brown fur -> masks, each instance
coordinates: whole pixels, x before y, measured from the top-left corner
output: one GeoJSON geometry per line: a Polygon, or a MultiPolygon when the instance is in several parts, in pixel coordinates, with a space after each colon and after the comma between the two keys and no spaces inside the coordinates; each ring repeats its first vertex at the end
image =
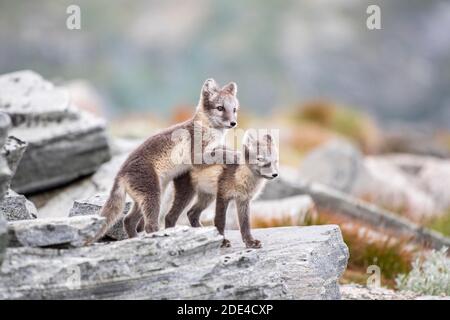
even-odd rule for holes
{"type": "MultiPolygon", "coordinates": [[[[202,211],[216,198],[216,207],[214,223],[220,234],[224,235],[227,209],[230,201],[235,200],[238,211],[239,224],[242,238],[247,247],[254,248],[262,247],[260,242],[252,237],[250,226],[250,201],[257,196],[264,186],[266,179],[272,179],[278,175],[278,158],[277,151],[270,136],[265,136],[260,140],[248,137],[246,138],[245,147],[246,158],[245,164],[211,165],[195,166],[188,175],[191,177],[184,179],[183,189],[196,189],[198,196],[198,200],[187,213],[190,222],[193,227],[201,226],[199,219],[202,211]],[[252,163],[249,156],[256,153],[256,157],[262,157],[261,163],[252,163]],[[267,164],[270,164],[270,175],[268,171],[267,164]]],[[[176,194],[169,215],[166,219],[166,227],[174,226],[177,218],[186,206],[187,200],[183,194],[176,194]]],[[[228,247],[231,243],[224,238],[223,245],[228,247]]],[[[193,195],[189,194],[189,202],[193,195]]]]}
{"type": "MultiPolygon", "coordinates": [[[[237,84],[231,83],[222,88],[218,87],[214,80],[210,79],[203,85],[197,110],[193,118],[185,122],[171,127],[149,138],[134,151],[130,155],[119,170],[109,197],[102,209],[100,215],[106,217],[106,225],[91,242],[101,238],[112,225],[116,222],[124,208],[125,197],[128,193],[134,202],[134,207],[124,220],[124,229],[130,237],[136,236],[141,213],[144,217],[144,230],[148,233],[158,231],[158,219],[160,208],[161,193],[169,182],[181,176],[180,184],[184,182],[182,175],[189,171],[199,152],[205,152],[205,149],[221,145],[226,129],[236,126],[238,102],[236,96],[237,84]],[[178,147],[189,152],[182,157],[189,162],[173,162],[173,153],[178,147]],[[188,132],[190,140],[173,140],[174,132],[188,132]],[[201,141],[202,147],[194,146],[194,137],[196,133],[201,133],[203,137],[201,141]]],[[[179,194],[184,191],[182,189],[178,189],[179,194]]],[[[187,198],[187,193],[183,198],[187,198]]]]}

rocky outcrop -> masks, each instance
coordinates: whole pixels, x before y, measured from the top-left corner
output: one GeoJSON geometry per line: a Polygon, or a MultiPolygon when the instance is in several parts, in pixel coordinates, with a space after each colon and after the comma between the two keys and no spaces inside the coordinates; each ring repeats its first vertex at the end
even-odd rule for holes
{"type": "Polygon", "coordinates": [[[333,140],[315,149],[304,157],[300,166],[299,175],[302,179],[321,183],[346,193],[351,193],[358,188],[360,183],[364,180],[367,173],[364,166],[362,153],[356,147],[346,140],[341,139],[337,140],[333,140]]]}
{"type": "Polygon", "coordinates": [[[24,196],[19,194],[9,189],[4,198],[0,203],[0,216],[4,217],[9,221],[26,220],[33,219],[37,218],[37,210],[34,204],[30,201],[24,196]]]}
{"type": "Polygon", "coordinates": [[[93,238],[104,224],[106,219],[95,216],[90,216],[88,217],[80,217],[66,218],[25,220],[21,221],[10,222],[8,225],[10,240],[10,246],[43,247],[57,246],[58,247],[76,247],[83,246],[89,240],[93,238]]]}
{"type": "MultiPolygon", "coordinates": [[[[70,209],[69,217],[77,216],[94,215],[98,215],[107,198],[107,195],[97,195],[85,200],[79,200],[75,201],[71,210],[70,209]]],[[[116,240],[122,240],[128,238],[123,228],[123,218],[128,211],[130,210],[132,203],[131,201],[126,201],[124,210],[123,217],[118,220],[111,228],[106,234],[109,238],[116,240]]]]}
{"type": "Polygon", "coordinates": [[[28,143],[28,147],[18,167],[12,183],[12,187],[16,192],[25,193],[40,191],[67,183],[79,177],[92,173],[104,162],[110,158],[110,154],[103,121],[78,110],[72,103],[66,90],[54,86],[32,71],[22,71],[0,76],[0,110],[10,115],[13,127],[10,131],[10,134],[28,143]]]}
{"type": "MultiPolygon", "coordinates": [[[[20,159],[22,147],[18,140],[8,138],[8,133],[11,123],[9,116],[4,113],[0,112],[0,204],[7,192],[17,163],[20,159]]],[[[6,220],[2,214],[0,214],[0,267],[2,264],[4,255],[8,241],[7,223],[6,220]]]]}
{"type": "Polygon", "coordinates": [[[213,227],[199,228],[177,227],[139,238],[71,249],[9,248],[0,272],[0,299],[340,299],[338,281],[346,266],[348,251],[336,225],[310,227],[296,227],[254,230],[254,236],[263,241],[263,248],[258,250],[248,250],[243,247],[238,231],[231,231],[228,235],[234,247],[220,249],[222,238],[213,227]]]}
{"type": "MultiPolygon", "coordinates": [[[[424,180],[433,181],[434,185],[426,186],[416,182],[416,177],[406,172],[388,157],[380,156],[363,156],[355,146],[344,140],[335,140],[319,147],[306,156],[302,162],[298,175],[301,179],[326,185],[332,188],[369,201],[381,207],[385,207],[404,215],[413,220],[419,222],[423,219],[444,211],[442,203],[449,204],[450,200],[444,201],[447,197],[434,189],[443,190],[442,186],[432,178],[424,180]]],[[[450,176],[445,166],[431,166],[428,176],[437,175],[450,176]]]]}
{"type": "Polygon", "coordinates": [[[429,156],[420,156],[408,154],[392,154],[370,158],[389,163],[400,171],[409,178],[409,182],[426,194],[432,199],[435,205],[437,213],[445,212],[446,210],[450,209],[450,193],[447,188],[448,182],[450,179],[450,159],[441,159],[429,156]]]}
{"type": "Polygon", "coordinates": [[[295,195],[305,194],[310,195],[319,211],[331,212],[337,215],[352,219],[352,221],[359,222],[392,235],[409,238],[414,242],[426,245],[437,249],[450,246],[450,238],[445,237],[434,231],[416,224],[387,210],[382,209],[374,205],[358,199],[344,193],[321,184],[300,182],[293,183],[280,178],[267,184],[260,198],[265,199],[279,199],[295,195]]]}
{"type": "Polygon", "coordinates": [[[74,202],[78,200],[88,199],[94,195],[101,194],[108,194],[113,182],[115,176],[120,167],[123,163],[128,155],[125,154],[115,156],[109,161],[100,166],[96,173],[89,177],[80,180],[70,185],[38,195],[31,197],[32,201],[42,205],[37,205],[41,217],[66,217],[74,202]]]}

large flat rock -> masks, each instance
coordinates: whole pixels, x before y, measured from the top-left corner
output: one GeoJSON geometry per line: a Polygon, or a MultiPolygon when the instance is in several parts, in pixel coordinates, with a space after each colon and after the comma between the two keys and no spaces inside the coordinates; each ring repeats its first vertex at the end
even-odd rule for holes
{"type": "Polygon", "coordinates": [[[93,172],[103,163],[110,159],[110,153],[106,135],[104,121],[79,110],[71,101],[66,89],[54,86],[32,71],[22,71],[0,76],[0,111],[6,112],[10,116],[13,126],[10,130],[10,134],[28,143],[27,149],[18,167],[12,183],[13,189],[20,193],[31,193],[62,185],[93,172]]]}
{"type": "Polygon", "coordinates": [[[94,237],[101,228],[105,222],[105,218],[94,216],[87,217],[77,217],[61,219],[62,218],[48,219],[22,220],[8,223],[8,227],[10,240],[10,246],[43,247],[57,247],[61,246],[70,247],[76,247],[83,246],[86,242],[94,237]]]}
{"type": "Polygon", "coordinates": [[[339,228],[334,225],[309,227],[294,227],[254,230],[254,235],[263,241],[263,249],[245,249],[237,231],[228,232],[233,248],[220,248],[222,238],[213,227],[199,228],[178,227],[161,231],[144,237],[71,249],[8,248],[0,274],[0,299],[340,299],[338,280],[345,268],[348,257],[348,250],[342,239],[339,228]]]}

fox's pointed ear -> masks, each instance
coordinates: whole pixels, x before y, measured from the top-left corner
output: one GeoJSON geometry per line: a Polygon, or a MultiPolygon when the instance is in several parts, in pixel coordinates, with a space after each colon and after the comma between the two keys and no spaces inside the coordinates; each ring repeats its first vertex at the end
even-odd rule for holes
{"type": "Polygon", "coordinates": [[[237,84],[234,82],[230,82],[229,84],[225,85],[222,89],[222,91],[224,91],[235,96],[236,96],[237,92],[237,84]]]}
{"type": "Polygon", "coordinates": [[[206,80],[202,88],[202,96],[207,98],[216,93],[219,91],[219,88],[215,80],[211,78],[206,80]]]}

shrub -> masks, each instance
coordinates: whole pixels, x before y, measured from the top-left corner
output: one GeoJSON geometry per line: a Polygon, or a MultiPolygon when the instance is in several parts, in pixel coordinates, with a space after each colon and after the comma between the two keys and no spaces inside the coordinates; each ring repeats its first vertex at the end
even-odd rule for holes
{"type": "Polygon", "coordinates": [[[450,295],[450,259],[447,255],[447,248],[443,248],[438,251],[433,250],[424,257],[420,258],[420,257],[415,260],[412,265],[412,270],[407,274],[399,275],[396,279],[397,288],[401,290],[406,290],[428,295],[450,295]]]}

